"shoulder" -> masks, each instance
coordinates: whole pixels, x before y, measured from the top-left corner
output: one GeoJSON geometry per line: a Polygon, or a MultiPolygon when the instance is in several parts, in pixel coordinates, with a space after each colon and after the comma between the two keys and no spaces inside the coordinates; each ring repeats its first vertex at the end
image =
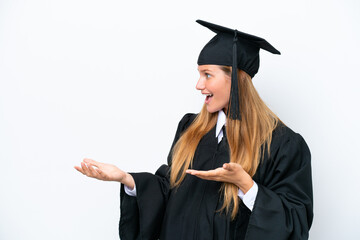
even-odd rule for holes
{"type": "Polygon", "coordinates": [[[192,113],[186,113],[182,118],[179,123],[178,126],[178,131],[182,132],[183,131],[189,126],[191,125],[191,124],[195,119],[198,114],[192,113]]]}
{"type": "Polygon", "coordinates": [[[289,163],[293,164],[297,162],[301,165],[307,162],[310,162],[311,156],[310,150],[305,140],[300,133],[296,132],[284,124],[280,122],[279,123],[273,132],[270,153],[271,158],[276,161],[277,160],[283,162],[287,162],[288,158],[289,163]]]}
{"type": "Polygon", "coordinates": [[[186,113],[181,119],[178,124],[178,126],[176,132],[175,137],[172,144],[168,157],[168,164],[171,165],[172,154],[172,150],[174,146],[179,139],[182,134],[187,127],[191,125],[191,124],[194,120],[196,118],[197,114],[193,113],[186,113]]]}
{"type": "Polygon", "coordinates": [[[296,144],[307,145],[305,140],[300,133],[298,133],[291,129],[291,128],[280,122],[279,122],[276,128],[274,129],[272,137],[272,141],[273,141],[275,146],[282,145],[289,143],[296,144]]]}

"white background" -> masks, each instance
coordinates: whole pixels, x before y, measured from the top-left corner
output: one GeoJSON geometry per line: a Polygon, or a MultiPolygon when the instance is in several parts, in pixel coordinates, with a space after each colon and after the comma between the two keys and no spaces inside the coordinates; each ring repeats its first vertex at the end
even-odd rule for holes
{"type": "Polygon", "coordinates": [[[321,1],[265,1],[154,1],[24,0],[0,0],[0,240],[25,239],[43,240],[48,239],[118,239],[119,201],[119,183],[99,181],[85,177],[73,168],[85,157],[114,164],[127,171],[154,171],[165,162],[179,121],[186,112],[200,112],[204,99],[195,87],[198,77],[196,61],[200,50],[215,34],[194,21],[200,19],[263,37],[280,51],[282,55],[274,55],[262,50],[260,69],[253,81],[264,101],[291,128],[302,135],[308,144],[312,154],[314,201],[314,220],[310,233],[310,239],[358,239],[360,232],[358,225],[359,207],[359,121],[359,82],[360,4],[357,0],[321,1]]]}

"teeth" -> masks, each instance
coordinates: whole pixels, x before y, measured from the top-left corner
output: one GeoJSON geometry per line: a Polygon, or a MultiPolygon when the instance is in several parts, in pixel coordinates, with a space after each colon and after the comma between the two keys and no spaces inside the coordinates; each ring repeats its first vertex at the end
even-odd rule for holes
{"type": "Polygon", "coordinates": [[[214,95],[210,94],[204,94],[208,97],[212,97],[214,95]]]}

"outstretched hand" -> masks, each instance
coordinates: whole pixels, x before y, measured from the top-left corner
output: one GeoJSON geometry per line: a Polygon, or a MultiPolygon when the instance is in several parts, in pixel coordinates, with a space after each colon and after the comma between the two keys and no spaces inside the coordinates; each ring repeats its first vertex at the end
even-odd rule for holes
{"type": "Polygon", "coordinates": [[[75,169],[85,175],[94,178],[105,181],[115,181],[120,182],[126,185],[130,188],[132,189],[134,186],[134,181],[131,175],[123,171],[114,165],[105,163],[98,162],[94,160],[86,158],[81,163],[81,167],[77,166],[74,166],[75,169]]]}
{"type": "Polygon", "coordinates": [[[252,187],[253,181],[250,175],[244,170],[240,164],[234,163],[226,163],[221,167],[217,168],[213,170],[203,171],[190,169],[186,170],[186,173],[193,175],[202,179],[215,181],[232,183],[239,187],[242,192],[245,193],[252,187]]]}

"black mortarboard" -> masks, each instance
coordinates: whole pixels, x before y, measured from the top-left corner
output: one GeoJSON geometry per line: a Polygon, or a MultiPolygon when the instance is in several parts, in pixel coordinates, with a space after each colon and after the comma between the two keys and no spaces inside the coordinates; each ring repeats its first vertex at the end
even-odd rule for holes
{"type": "Polygon", "coordinates": [[[242,32],[217,25],[201,20],[197,20],[196,22],[208,28],[217,34],[206,44],[200,53],[198,60],[198,65],[205,65],[212,64],[217,65],[232,66],[232,73],[231,88],[229,104],[230,108],[227,114],[231,118],[241,120],[241,116],[239,110],[239,97],[237,77],[237,71],[233,70],[237,68],[243,70],[253,78],[258,71],[259,67],[259,50],[261,48],[275,54],[279,54],[281,53],[264,39],[259,37],[242,32]]]}

